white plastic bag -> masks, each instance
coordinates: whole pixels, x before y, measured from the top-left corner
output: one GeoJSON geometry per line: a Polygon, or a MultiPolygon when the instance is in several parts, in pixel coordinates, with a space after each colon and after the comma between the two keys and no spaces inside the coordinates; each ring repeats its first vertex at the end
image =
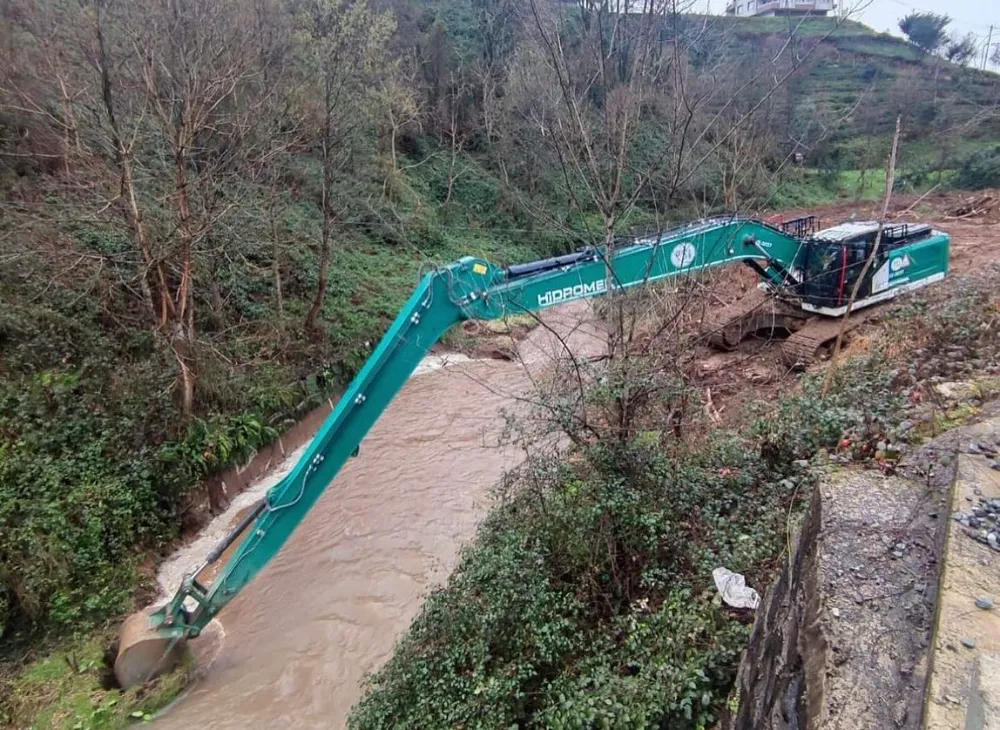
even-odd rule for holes
{"type": "Polygon", "coordinates": [[[756,609],[760,601],[760,595],[753,589],[745,585],[745,577],[741,574],[734,573],[722,566],[713,570],[712,574],[717,588],[726,604],[733,607],[756,609]]]}

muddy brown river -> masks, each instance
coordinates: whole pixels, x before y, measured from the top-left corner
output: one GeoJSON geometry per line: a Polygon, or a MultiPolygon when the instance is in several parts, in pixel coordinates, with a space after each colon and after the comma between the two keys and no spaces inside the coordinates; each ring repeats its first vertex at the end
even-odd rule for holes
{"type": "MultiPolygon", "coordinates": [[[[198,725],[217,730],[257,728],[343,728],[350,708],[361,695],[361,679],[388,659],[395,641],[408,626],[428,590],[445,579],[488,506],[488,490],[520,457],[513,449],[496,447],[503,424],[500,411],[515,406],[532,381],[563,348],[551,332],[537,327],[519,347],[523,363],[495,361],[460,361],[439,367],[431,362],[410,380],[361,445],[360,454],[343,469],[283,549],[221,615],[216,629],[192,644],[200,669],[194,686],[154,722],[158,730],[187,730],[198,725]]],[[[576,303],[552,312],[544,319],[579,354],[599,354],[603,342],[589,306],[576,303]]],[[[170,585],[179,564],[198,562],[205,545],[196,543],[165,568],[170,585]]],[[[208,527],[221,535],[225,523],[208,527]]]]}

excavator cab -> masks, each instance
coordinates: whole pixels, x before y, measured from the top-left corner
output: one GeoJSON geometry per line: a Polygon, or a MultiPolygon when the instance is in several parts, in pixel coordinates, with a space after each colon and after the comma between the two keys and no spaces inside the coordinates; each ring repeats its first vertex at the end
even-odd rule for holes
{"type": "MultiPolygon", "coordinates": [[[[831,307],[838,307],[846,303],[869,254],[872,244],[865,241],[854,242],[817,241],[811,242],[806,250],[803,292],[806,301],[816,306],[831,307]]],[[[859,298],[863,298],[867,293],[859,290],[859,298]]]]}
{"type": "Polygon", "coordinates": [[[898,224],[883,227],[876,259],[865,272],[865,264],[871,254],[878,236],[879,226],[877,222],[848,222],[816,233],[804,239],[804,268],[801,289],[804,310],[835,316],[844,312],[860,276],[865,275],[859,286],[854,307],[859,308],[887,299],[904,289],[913,288],[943,277],[947,259],[947,238],[927,225],[898,224]]]}

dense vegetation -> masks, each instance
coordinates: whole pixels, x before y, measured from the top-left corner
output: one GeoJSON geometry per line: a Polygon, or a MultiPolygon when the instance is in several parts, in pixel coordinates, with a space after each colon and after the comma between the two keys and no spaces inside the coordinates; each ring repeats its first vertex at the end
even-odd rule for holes
{"type": "Polygon", "coordinates": [[[720,565],[746,574],[748,585],[765,589],[789,553],[801,502],[808,498],[814,477],[833,459],[892,471],[906,440],[934,436],[976,414],[981,401],[946,407],[923,395],[945,377],[971,379],[982,399],[996,395],[1000,353],[994,288],[988,276],[981,280],[964,279],[890,309],[883,334],[872,333],[868,352],[836,367],[826,392],[823,371],[803,378],[797,391],[773,402],[754,403],[731,431],[697,428],[706,418],[696,395],[688,391],[687,433],[680,437],[663,416],[685,400],[685,387],[663,376],[662,360],[645,358],[590,367],[581,399],[566,397],[576,388],[540,388],[539,400],[572,446],[535,455],[498,491],[500,501],[446,585],[432,593],[388,663],[369,679],[367,695],[355,706],[349,725],[356,729],[447,727],[484,728],[712,728],[727,711],[731,681],[748,632],[749,613],[723,607],[712,583],[712,570],[720,565]],[[632,401],[630,430],[621,432],[621,403],[632,401]],[[912,422],[897,430],[905,406],[912,422]]]}
{"type": "MultiPolygon", "coordinates": [[[[749,585],[766,586],[788,541],[795,498],[808,497],[811,477],[805,461],[823,447],[835,449],[845,433],[854,432],[859,443],[875,442],[901,405],[884,362],[875,358],[856,362],[840,372],[830,395],[821,400],[822,378],[807,380],[801,394],[786,398],[757,422],[750,436],[719,432],[695,448],[686,448],[666,432],[642,431],[633,440],[601,439],[590,445],[529,460],[488,520],[445,587],[432,594],[387,666],[371,678],[369,692],[356,708],[350,725],[355,728],[656,728],[706,728],[718,721],[750,626],[721,605],[711,583],[711,571],[720,565],[746,573],[749,585]]],[[[606,386],[597,382],[586,400],[606,404],[606,386]]]]}
{"type": "MultiPolygon", "coordinates": [[[[586,8],[544,2],[361,0],[6,0],[0,4],[0,637],[78,630],[130,607],[143,554],[164,548],[182,527],[185,494],[202,476],[243,459],[355,373],[424,266],[473,253],[502,262],[526,259],[719,208],[756,210],[839,194],[864,195],[876,181],[896,113],[904,113],[903,185],[926,186],[976,164],[977,149],[997,140],[996,77],[921,57],[908,45],[848,22],[709,19],[654,8],[626,19],[609,6],[586,8]]],[[[612,449],[582,482],[581,499],[605,501],[620,454],[612,449]]],[[[650,467],[640,503],[663,490],[682,461],[650,467]]],[[[771,479],[749,455],[738,457],[756,485],[769,494],[771,479]]],[[[598,635],[592,617],[582,616],[569,642],[598,635]]],[[[693,457],[686,468],[707,474],[715,456],[693,457]]],[[[583,504],[567,503],[583,527],[583,504]]],[[[565,598],[569,584],[551,587],[565,598]]]]}

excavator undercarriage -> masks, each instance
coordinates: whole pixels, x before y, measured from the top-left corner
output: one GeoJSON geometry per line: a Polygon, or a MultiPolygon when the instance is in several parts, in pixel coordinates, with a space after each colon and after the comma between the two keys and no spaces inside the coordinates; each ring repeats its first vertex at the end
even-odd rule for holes
{"type": "MultiPolygon", "coordinates": [[[[783,362],[791,369],[800,370],[817,361],[823,360],[832,350],[841,329],[842,319],[830,319],[812,314],[794,305],[758,290],[755,296],[748,296],[724,310],[706,318],[702,325],[702,331],[711,347],[723,351],[735,351],[748,339],[762,339],[775,342],[780,351],[783,362]]],[[[844,342],[849,340],[852,332],[875,312],[876,306],[852,313],[844,327],[844,342]]]]}

